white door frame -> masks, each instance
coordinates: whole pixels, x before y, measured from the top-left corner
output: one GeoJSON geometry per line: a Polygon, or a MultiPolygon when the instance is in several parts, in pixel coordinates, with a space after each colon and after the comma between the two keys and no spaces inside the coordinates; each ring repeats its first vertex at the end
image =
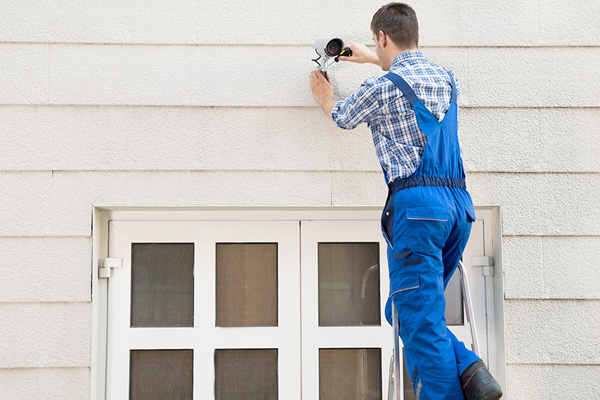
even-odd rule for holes
{"type": "MultiPolygon", "coordinates": [[[[98,271],[102,264],[104,258],[108,257],[108,234],[110,221],[284,221],[361,221],[379,221],[381,207],[347,207],[343,206],[321,207],[148,207],[94,206],[93,225],[92,334],[91,400],[106,399],[106,359],[108,296],[108,279],[98,279],[98,271]]],[[[497,369],[500,380],[504,382],[504,339],[502,331],[496,332],[495,325],[503,326],[503,289],[500,259],[501,252],[500,215],[498,207],[476,207],[477,217],[485,221],[484,231],[484,254],[477,255],[495,256],[496,279],[484,281],[486,301],[483,322],[479,322],[481,310],[476,307],[476,318],[479,327],[487,325],[489,329],[486,336],[488,344],[487,353],[491,361],[489,365],[492,372],[497,369]],[[492,287],[496,290],[492,294],[492,287]]],[[[483,286],[477,280],[483,279],[479,272],[470,273],[471,288],[483,286]]],[[[385,383],[387,379],[387,355],[385,349],[382,353],[382,375],[385,383]]],[[[468,268],[469,260],[465,257],[465,263],[468,268]]],[[[387,383],[382,390],[387,391],[387,383]]]]}

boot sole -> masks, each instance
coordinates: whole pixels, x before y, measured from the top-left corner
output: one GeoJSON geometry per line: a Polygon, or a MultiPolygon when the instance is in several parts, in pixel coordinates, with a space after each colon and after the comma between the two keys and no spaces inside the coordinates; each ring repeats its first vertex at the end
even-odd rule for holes
{"type": "Polygon", "coordinates": [[[490,393],[482,398],[482,400],[497,400],[501,398],[503,394],[501,393],[490,393]]]}

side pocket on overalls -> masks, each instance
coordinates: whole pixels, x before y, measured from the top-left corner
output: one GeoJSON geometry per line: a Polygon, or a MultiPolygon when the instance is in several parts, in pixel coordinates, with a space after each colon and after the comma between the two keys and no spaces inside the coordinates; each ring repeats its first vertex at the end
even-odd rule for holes
{"type": "Polygon", "coordinates": [[[382,214],[381,221],[381,227],[382,233],[385,239],[389,246],[393,249],[394,208],[394,193],[390,188],[388,195],[382,214]]]}
{"type": "Polygon", "coordinates": [[[390,287],[390,297],[397,308],[400,324],[407,326],[422,323],[421,318],[424,307],[423,295],[421,289],[420,277],[418,273],[403,273],[391,278],[390,287]]]}

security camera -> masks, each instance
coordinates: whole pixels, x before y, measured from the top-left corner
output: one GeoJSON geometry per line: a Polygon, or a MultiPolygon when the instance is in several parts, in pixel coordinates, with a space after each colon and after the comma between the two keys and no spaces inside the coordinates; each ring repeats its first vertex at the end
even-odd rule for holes
{"type": "Polygon", "coordinates": [[[325,38],[315,41],[313,46],[316,52],[319,56],[318,58],[313,60],[318,64],[324,77],[328,78],[326,73],[329,65],[332,59],[336,62],[338,62],[340,56],[351,56],[352,52],[350,48],[344,46],[344,42],[339,38],[325,38]]]}

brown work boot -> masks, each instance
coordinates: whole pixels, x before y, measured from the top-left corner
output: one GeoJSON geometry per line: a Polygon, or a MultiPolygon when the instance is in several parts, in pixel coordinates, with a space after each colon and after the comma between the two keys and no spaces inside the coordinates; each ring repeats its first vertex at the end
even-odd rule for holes
{"type": "Polygon", "coordinates": [[[469,366],[463,373],[460,378],[460,380],[464,395],[466,400],[496,400],[502,398],[502,392],[498,383],[492,376],[482,360],[478,360],[469,366]]]}

